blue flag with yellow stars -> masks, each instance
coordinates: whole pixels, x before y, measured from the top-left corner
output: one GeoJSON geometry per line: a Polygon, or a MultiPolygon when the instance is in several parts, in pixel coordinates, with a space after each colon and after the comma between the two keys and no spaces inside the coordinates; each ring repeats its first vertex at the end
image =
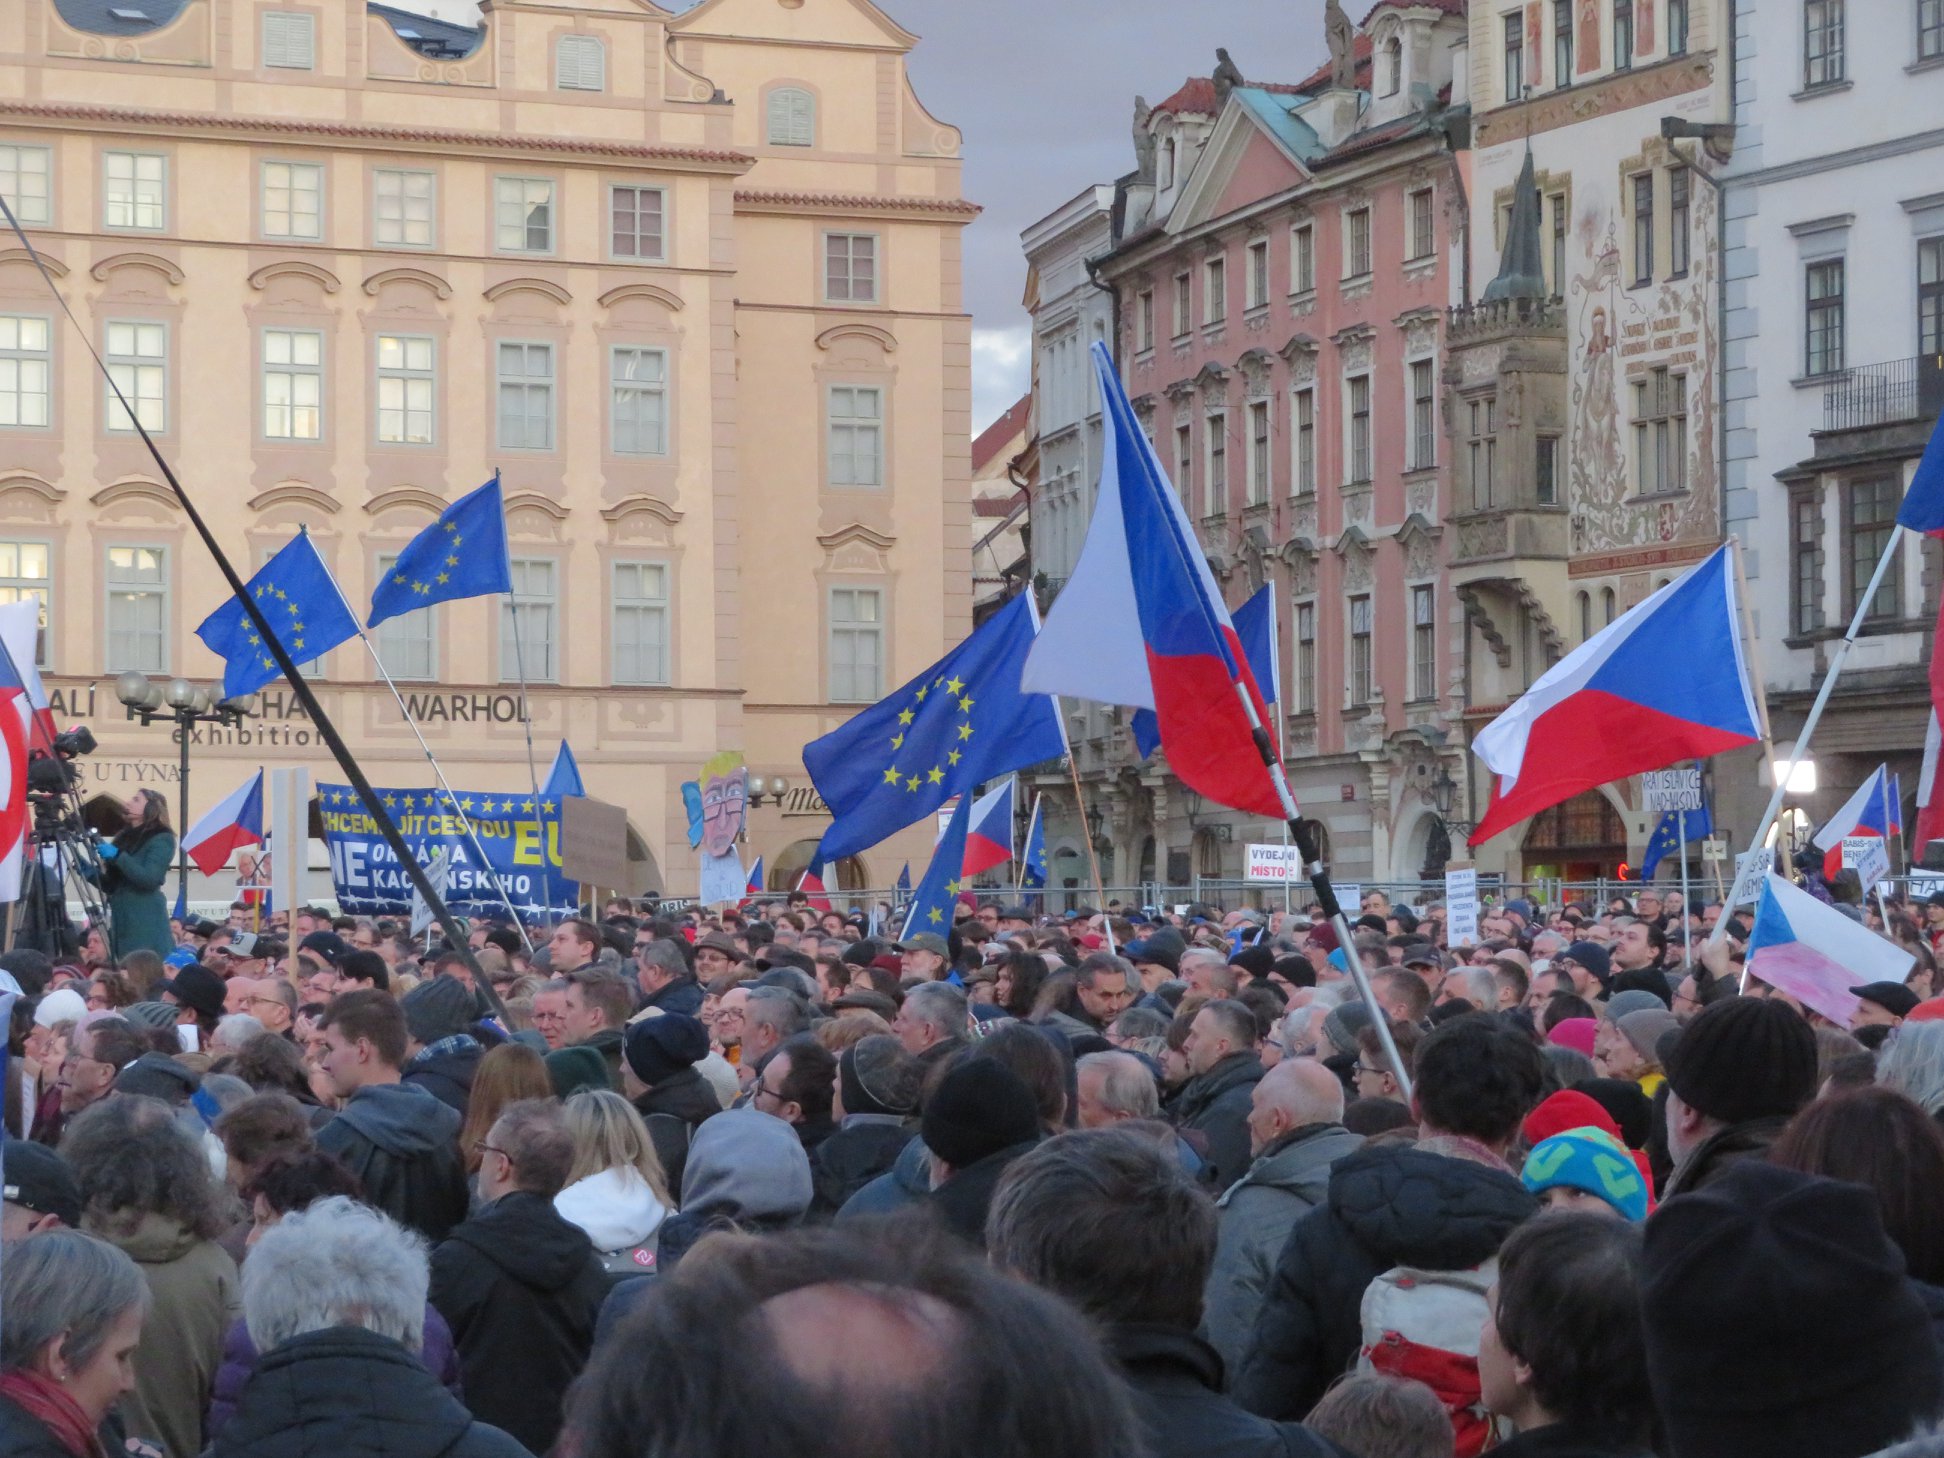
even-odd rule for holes
{"type": "Polygon", "coordinates": [[[1066,754],[1064,734],[1051,696],[1021,692],[1020,671],[1039,627],[1031,594],[1022,592],[944,658],[839,729],[804,747],[803,764],[834,818],[820,845],[820,861],[857,853],[930,814],[979,782],[1066,754]]]}
{"type": "Polygon", "coordinates": [[[1047,870],[1046,848],[1041,799],[1036,795],[1029,824],[1024,851],[1021,858],[1022,872],[1021,889],[1043,888],[1046,884],[1047,870]]]}
{"type": "Polygon", "coordinates": [[[366,626],[373,627],[391,617],[445,601],[512,590],[500,479],[497,473],[490,481],[451,504],[405,547],[375,590],[366,626]]]}
{"type": "Polygon", "coordinates": [[[966,880],[962,871],[974,797],[969,791],[961,796],[913,897],[910,910],[900,934],[901,942],[919,933],[930,932],[943,937],[952,929],[956,902],[966,880]]]}
{"type": "MultiPolygon", "coordinates": [[[[1668,856],[1679,857],[1681,841],[1680,813],[1670,811],[1663,814],[1647,842],[1641,862],[1640,877],[1644,882],[1653,878],[1661,860],[1668,856]]],[[[1685,812],[1685,830],[1686,838],[1691,844],[1712,834],[1711,815],[1704,801],[1701,808],[1685,812]]]]}
{"type": "MultiPolygon", "coordinates": [[[[358,634],[358,626],[339,589],[306,532],[301,531],[248,582],[247,589],[293,662],[308,662],[358,634]]],[[[277,662],[239,600],[232,596],[196,629],[196,635],[225,661],[222,696],[228,698],[250,694],[282,677],[277,662]]]]}

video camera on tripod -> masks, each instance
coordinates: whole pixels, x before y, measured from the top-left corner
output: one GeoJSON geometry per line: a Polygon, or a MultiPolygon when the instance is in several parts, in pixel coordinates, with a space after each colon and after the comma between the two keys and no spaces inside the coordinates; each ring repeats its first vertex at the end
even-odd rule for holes
{"type": "Polygon", "coordinates": [[[93,835],[83,818],[80,788],[82,776],[73,761],[96,751],[97,741],[88,726],[79,725],[53,736],[46,746],[33,748],[28,759],[25,796],[32,813],[27,860],[21,894],[22,910],[13,945],[34,947],[55,958],[75,955],[80,942],[67,913],[67,887],[72,874],[88,921],[106,925],[106,907],[101,891],[102,864],[93,835]]]}

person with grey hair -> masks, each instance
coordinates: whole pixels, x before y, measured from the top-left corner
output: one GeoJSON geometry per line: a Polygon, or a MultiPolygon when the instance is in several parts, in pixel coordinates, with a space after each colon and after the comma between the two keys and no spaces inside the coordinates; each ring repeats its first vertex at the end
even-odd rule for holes
{"type": "Polygon", "coordinates": [[[649,1009],[699,1016],[705,994],[680,947],[670,938],[641,939],[647,935],[645,928],[634,944],[635,977],[643,997],[641,1017],[649,1009]]]}
{"type": "Polygon", "coordinates": [[[899,1038],[908,1053],[922,1060],[929,1070],[964,1045],[967,1022],[967,1001],[963,990],[943,981],[911,985],[892,1025],[892,1030],[899,1038]]]}
{"type": "Polygon", "coordinates": [[[1146,1120],[1160,1117],[1159,1089],[1152,1068],[1129,1052],[1093,1052],[1080,1058],[1075,1065],[1077,1118],[1081,1128],[1100,1128],[1131,1120],[1146,1120]]]}
{"type": "Polygon", "coordinates": [[[1496,1012],[1499,1003],[1497,982],[1492,967],[1462,966],[1445,972],[1434,1005],[1441,1006],[1463,1002],[1474,1012],[1496,1012]]]}
{"type": "Polygon", "coordinates": [[[1183,953],[1180,959],[1180,976],[1187,983],[1189,994],[1212,999],[1231,999],[1240,986],[1240,969],[1230,965],[1226,950],[1195,946],[1183,953]]]}
{"type": "Polygon", "coordinates": [[[253,1015],[246,1013],[227,1014],[219,1020],[215,1034],[210,1043],[210,1050],[214,1056],[238,1052],[253,1039],[267,1031],[263,1023],[253,1015]]]}
{"type": "Polygon", "coordinates": [[[0,1308],[6,1315],[0,1330],[0,1452],[27,1458],[135,1451],[125,1441],[116,1406],[133,1389],[132,1356],[139,1344],[150,1297],[141,1273],[129,1256],[107,1242],[73,1230],[53,1230],[9,1247],[0,1269],[0,1308]]]}
{"type": "Polygon", "coordinates": [[[809,1022],[802,1001],[785,989],[758,985],[748,990],[738,1075],[744,1090],[742,1102],[746,1102],[757,1079],[757,1071],[762,1062],[788,1039],[805,1030],[809,1022]]]}
{"type": "Polygon", "coordinates": [[[1876,1082],[1905,1094],[1936,1119],[1944,1115],[1944,1023],[1934,1022],[1906,1023],[1897,1028],[1878,1056],[1876,1082]]]}
{"type": "Polygon", "coordinates": [[[375,1210],[335,1195],[288,1214],[260,1237],[246,1267],[243,1282],[244,1315],[250,1337],[262,1355],[231,1416],[209,1450],[210,1458],[330,1458],[343,1453],[384,1453],[390,1458],[520,1458],[526,1451],[511,1435],[476,1420],[437,1380],[419,1358],[425,1319],[429,1267],[420,1238],[375,1210]]]}

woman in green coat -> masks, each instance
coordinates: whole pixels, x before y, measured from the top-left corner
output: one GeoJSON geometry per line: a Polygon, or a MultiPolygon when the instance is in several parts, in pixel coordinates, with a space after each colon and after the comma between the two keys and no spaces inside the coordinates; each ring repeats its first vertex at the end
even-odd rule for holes
{"type": "Polygon", "coordinates": [[[154,790],[138,790],[123,806],[128,823],[112,840],[99,847],[105,870],[103,885],[110,915],[112,948],[117,960],[141,948],[165,957],[174,949],[167,904],[161,889],[171,870],[177,843],[169,824],[166,800],[154,790]]]}

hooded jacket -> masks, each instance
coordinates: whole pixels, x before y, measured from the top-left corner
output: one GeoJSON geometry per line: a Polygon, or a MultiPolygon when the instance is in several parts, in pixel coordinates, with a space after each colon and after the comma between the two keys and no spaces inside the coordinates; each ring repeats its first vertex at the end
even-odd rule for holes
{"type": "Polygon", "coordinates": [[[1207,1140],[1208,1179],[1218,1189],[1224,1189],[1241,1176],[1250,1164],[1251,1141],[1247,1124],[1252,1103],[1253,1087],[1265,1074],[1257,1054],[1252,1051],[1231,1053],[1187,1083],[1173,1105],[1172,1116],[1178,1128],[1201,1132],[1207,1140]]]}
{"type": "Polygon", "coordinates": [[[896,1115],[860,1114],[847,1116],[836,1129],[810,1153],[815,1193],[812,1212],[826,1219],[834,1216],[854,1194],[894,1166],[899,1157],[916,1136],[911,1126],[896,1115]]]}
{"type": "Polygon", "coordinates": [[[1103,1333],[1106,1347],[1131,1388],[1149,1440],[1152,1458],[1336,1458],[1344,1450],[1296,1423],[1271,1422],[1243,1410],[1222,1392],[1223,1364],[1213,1348],[1189,1332],[1158,1324],[1126,1323],[1107,1326],[1103,1333]]]}
{"type": "Polygon", "coordinates": [[[1298,1221],[1280,1253],[1243,1360],[1233,1379],[1232,1394],[1241,1405],[1268,1418],[1294,1419],[1304,1415],[1357,1354],[1361,1340],[1361,1301],[1371,1280],[1400,1264],[1433,1270],[1467,1270],[1494,1256],[1508,1233],[1538,1210],[1538,1202],[1511,1173],[1465,1159],[1419,1149],[1385,1145],[1357,1150],[1333,1168],[1325,1202],[1298,1221]]]}
{"type": "Polygon", "coordinates": [[[557,1213],[550,1197],[515,1190],[492,1202],[478,1215],[457,1226],[431,1257],[430,1299],[450,1325],[460,1357],[462,1390],[473,1416],[506,1430],[535,1454],[547,1453],[560,1430],[564,1397],[590,1355],[597,1316],[610,1285],[586,1233],[557,1213]]]}
{"type": "Polygon", "coordinates": [[[462,1119],[467,1109],[474,1077],[486,1050],[478,1041],[467,1036],[466,1044],[451,1051],[437,1051],[433,1048],[426,1048],[409,1060],[401,1074],[401,1082],[423,1088],[441,1102],[459,1113],[462,1119]]]}
{"type": "Polygon", "coordinates": [[[368,1203],[435,1241],[443,1239],[466,1214],[468,1193],[464,1163],[457,1145],[461,1115],[420,1086],[401,1083],[368,1086],[359,1090],[333,1120],[317,1133],[317,1147],[343,1161],[362,1181],[368,1203]]]}
{"type": "Polygon", "coordinates": [[[149,1288],[151,1303],[133,1359],[136,1388],[122,1400],[121,1408],[129,1436],[160,1441],[171,1458],[192,1458],[201,1451],[203,1414],[221,1359],[223,1334],[240,1307],[237,1266],[215,1241],[199,1238],[173,1216],[145,1212],[125,1221],[112,1216],[104,1221],[84,1220],[85,1231],[111,1242],[137,1263],[149,1288]]]}
{"type": "Polygon", "coordinates": [[[1728,1126],[1707,1137],[1674,1170],[1660,1196],[1661,1204],[1676,1196],[1705,1188],[1737,1163],[1747,1159],[1766,1160],[1770,1149],[1790,1122],[1787,1116],[1774,1116],[1728,1126]]]}
{"type": "Polygon", "coordinates": [[[906,1143],[889,1170],[866,1183],[840,1207],[837,1216],[838,1223],[893,1214],[924,1201],[930,1194],[930,1153],[920,1137],[913,1137],[906,1143]]]}
{"type": "Polygon", "coordinates": [[[1251,1164],[1247,1172],[1219,1198],[1218,1240],[1206,1293],[1204,1334],[1231,1370],[1238,1368],[1281,1251],[1294,1224],[1325,1199],[1333,1165],[1363,1145],[1363,1139],[1332,1122],[1295,1128],[1251,1164]]]}
{"type": "Polygon", "coordinates": [[[404,1346],[390,1338],[358,1327],[338,1326],[295,1337],[266,1354],[241,1392],[237,1410],[210,1448],[208,1458],[531,1458],[512,1436],[475,1419],[404,1346]]]}
{"type": "Polygon", "coordinates": [[[666,1013],[679,1013],[699,1017],[705,994],[697,978],[692,973],[676,977],[655,992],[646,995],[642,1004],[643,1008],[656,1008],[666,1013]]]}
{"type": "Polygon", "coordinates": [[[585,1232],[598,1255],[630,1250],[650,1241],[670,1212],[635,1168],[615,1167],[586,1177],[564,1188],[554,1199],[554,1208],[562,1217],[585,1232]]]}
{"type": "Polygon", "coordinates": [[[688,1149],[698,1126],[724,1109],[716,1091],[695,1065],[676,1072],[633,1100],[633,1105],[642,1116],[660,1159],[669,1190],[681,1190],[688,1149]]]}
{"type": "Polygon", "coordinates": [[[810,1164],[793,1127],[781,1119],[753,1109],[726,1111],[697,1132],[684,1176],[680,1212],[664,1221],[659,1232],[657,1272],[667,1275],[701,1236],[723,1227],[762,1232],[785,1228],[799,1223],[810,1206],[813,1192],[810,1164]]]}

